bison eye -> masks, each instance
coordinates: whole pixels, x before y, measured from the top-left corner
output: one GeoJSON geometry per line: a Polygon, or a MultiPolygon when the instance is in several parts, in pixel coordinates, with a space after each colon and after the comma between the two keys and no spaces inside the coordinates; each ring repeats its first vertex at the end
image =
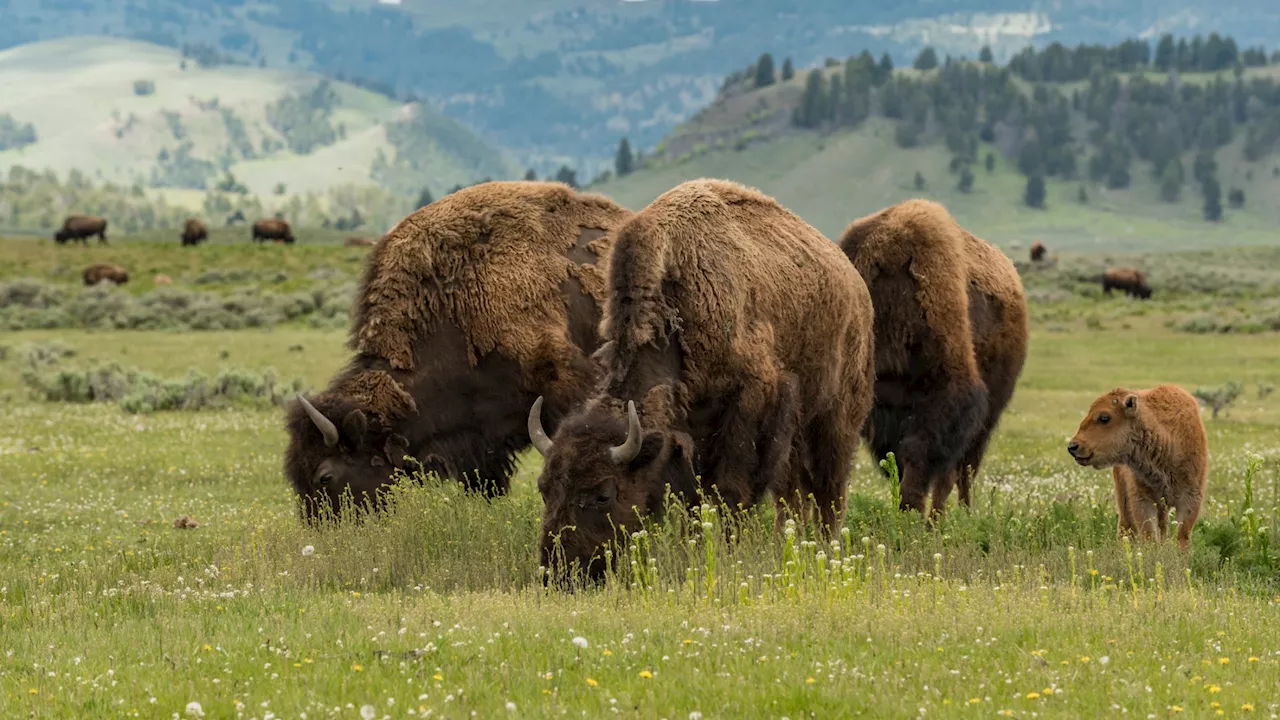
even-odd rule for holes
{"type": "Polygon", "coordinates": [[[1108,413],[1103,413],[1098,416],[1097,420],[1098,424],[1103,425],[1107,425],[1110,421],[1110,417],[1108,413]]]}

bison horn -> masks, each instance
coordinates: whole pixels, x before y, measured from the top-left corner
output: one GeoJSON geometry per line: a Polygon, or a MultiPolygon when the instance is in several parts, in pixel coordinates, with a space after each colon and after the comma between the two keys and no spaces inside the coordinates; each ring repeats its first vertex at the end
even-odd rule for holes
{"type": "Polygon", "coordinates": [[[544,457],[552,450],[553,443],[544,430],[541,420],[541,411],[543,403],[543,397],[539,396],[532,405],[527,422],[527,428],[532,443],[536,450],[544,457]]]}
{"type": "Polygon", "coordinates": [[[303,407],[310,418],[323,435],[326,446],[331,447],[335,446],[339,440],[339,432],[335,425],[317,409],[304,397],[299,393],[297,399],[303,407]]]}
{"type": "Polygon", "coordinates": [[[627,404],[628,418],[628,435],[623,444],[611,448],[610,455],[614,463],[621,465],[629,463],[637,457],[641,448],[641,438],[642,432],[634,402],[629,400],[627,404]]]}

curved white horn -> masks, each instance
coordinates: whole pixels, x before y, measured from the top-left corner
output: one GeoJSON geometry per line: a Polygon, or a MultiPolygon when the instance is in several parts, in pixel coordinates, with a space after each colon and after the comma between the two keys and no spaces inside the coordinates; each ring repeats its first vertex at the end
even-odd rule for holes
{"type": "Polygon", "coordinates": [[[628,434],[626,440],[620,445],[611,448],[610,455],[614,463],[621,465],[629,463],[638,455],[641,448],[641,440],[642,432],[636,409],[633,401],[628,401],[627,405],[628,417],[628,434]]]}

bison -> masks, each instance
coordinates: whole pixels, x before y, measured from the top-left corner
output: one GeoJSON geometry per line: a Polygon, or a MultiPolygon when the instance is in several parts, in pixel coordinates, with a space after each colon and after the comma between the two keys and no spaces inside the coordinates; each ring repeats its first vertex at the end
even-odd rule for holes
{"type": "Polygon", "coordinates": [[[980,466],[990,437],[1013,393],[1027,354],[1028,324],[1027,305],[1017,271],[1005,254],[962,229],[940,203],[912,199],[850,223],[840,245],[869,287],[875,309],[876,366],[875,403],[862,434],[879,459],[893,451],[900,466],[900,508],[924,512],[927,493],[932,493],[930,518],[941,512],[954,487],[958,486],[960,503],[969,506],[971,481],[980,466]]]}
{"type": "Polygon", "coordinates": [[[597,331],[604,295],[604,274],[595,266],[612,242],[610,232],[631,214],[603,196],[578,192],[560,183],[493,182],[464,189],[421,209],[404,219],[370,250],[358,295],[349,344],[356,355],[319,395],[301,398],[287,410],[288,445],[283,470],[300,500],[304,519],[315,520],[326,504],[334,508],[345,493],[368,507],[380,507],[379,495],[408,455],[413,466],[461,481],[469,489],[496,496],[507,492],[516,454],[528,446],[527,410],[537,396],[546,396],[552,424],[588,396],[599,373],[589,356],[598,346],[597,331]]]}
{"type": "Polygon", "coordinates": [[[365,247],[374,245],[375,241],[365,237],[351,236],[344,239],[344,247],[365,247]]]}
{"type": "Polygon", "coordinates": [[[1121,536],[1137,533],[1144,539],[1165,539],[1168,529],[1168,509],[1171,505],[1177,514],[1179,547],[1186,551],[1202,504],[1207,484],[1208,454],[1205,430],[1195,398],[1184,389],[1171,385],[1163,385],[1147,390],[1115,389],[1096,398],[1066,449],[1078,465],[1112,469],[1118,516],[1117,532],[1121,536]]]}
{"type": "MultiPolygon", "coordinates": [[[[769,490],[780,503],[813,495],[824,530],[840,525],[858,436],[872,401],[872,303],[864,282],[831,241],[769,197],[731,182],[698,179],[669,190],[619,229],[609,260],[609,290],[597,359],[605,370],[595,395],[550,433],[542,423],[543,402],[535,402],[529,413],[529,435],[545,462],[537,484],[544,501],[540,558],[559,585],[575,565],[596,581],[604,574],[603,548],[620,531],[637,531],[642,517],[662,510],[666,488],[687,503],[699,503],[699,494],[733,508],[750,508],[769,490]]],[[[810,512],[808,503],[783,509],[810,512]]]]}
{"type": "Polygon", "coordinates": [[[1120,289],[1128,296],[1143,299],[1150,299],[1152,291],[1143,272],[1131,267],[1117,267],[1107,269],[1104,273],[1102,279],[1103,292],[1107,295],[1111,295],[1113,289],[1120,289]]]}
{"type": "Polygon", "coordinates": [[[77,240],[87,246],[88,238],[96,235],[99,239],[99,244],[107,244],[107,237],[106,233],[108,222],[105,218],[82,215],[72,215],[65,218],[63,226],[56,232],[53,239],[59,244],[77,240]]]}
{"type": "Polygon", "coordinates": [[[1032,263],[1039,263],[1045,259],[1047,252],[1046,246],[1041,241],[1034,241],[1030,248],[1030,258],[1032,263]]]}
{"type": "Polygon", "coordinates": [[[128,275],[124,268],[116,265],[106,264],[94,264],[86,267],[82,274],[83,281],[86,286],[93,286],[105,281],[114,284],[122,284],[128,281],[128,275]]]}
{"type": "Polygon", "coordinates": [[[274,218],[256,220],[252,227],[252,240],[258,242],[264,242],[268,240],[292,244],[295,240],[288,222],[282,219],[274,218]]]}
{"type": "Polygon", "coordinates": [[[205,224],[200,220],[196,218],[188,218],[185,223],[183,232],[181,235],[181,242],[183,246],[194,246],[208,239],[208,230],[205,224]]]}

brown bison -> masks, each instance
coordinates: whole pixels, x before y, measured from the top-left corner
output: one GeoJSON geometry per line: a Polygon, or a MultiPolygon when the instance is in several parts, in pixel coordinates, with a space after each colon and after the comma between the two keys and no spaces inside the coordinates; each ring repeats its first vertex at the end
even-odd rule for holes
{"type": "Polygon", "coordinates": [[[1066,449],[1079,465],[1097,468],[1112,467],[1118,516],[1118,535],[1138,533],[1144,539],[1165,539],[1168,529],[1168,508],[1172,505],[1177,515],[1179,548],[1186,550],[1203,501],[1207,483],[1208,455],[1206,436],[1197,401],[1190,393],[1174,385],[1162,385],[1152,389],[1135,391],[1117,388],[1096,398],[1066,449]]]}
{"type": "Polygon", "coordinates": [[[349,344],[356,355],[322,393],[291,406],[286,423],[290,439],[283,470],[300,499],[304,518],[314,519],[324,503],[334,507],[344,492],[376,508],[379,494],[408,455],[427,471],[460,480],[468,488],[499,496],[507,491],[516,453],[528,446],[527,409],[537,396],[546,395],[552,423],[587,397],[599,373],[589,356],[598,347],[597,328],[604,296],[604,275],[595,265],[612,243],[609,233],[631,214],[602,196],[577,192],[559,183],[493,182],[464,189],[412,213],[371,249],[358,296],[349,344]]]}
{"type": "Polygon", "coordinates": [[[1034,241],[1030,248],[1030,258],[1033,263],[1039,263],[1045,259],[1047,252],[1046,246],[1041,241],[1034,241]]]}
{"type": "Polygon", "coordinates": [[[105,281],[114,284],[122,284],[128,281],[128,274],[121,266],[108,264],[94,264],[87,267],[82,274],[83,281],[86,286],[93,286],[105,281]]]}
{"type": "Polygon", "coordinates": [[[876,370],[875,405],[862,432],[878,459],[893,451],[900,470],[901,508],[924,512],[926,495],[932,492],[932,516],[942,511],[953,488],[958,485],[961,504],[969,505],[971,481],[980,466],[990,437],[1011,397],[1027,354],[1028,310],[1017,270],[1003,253],[962,229],[941,205],[927,200],[910,200],[855,221],[846,229],[840,245],[867,283],[875,306],[876,370]]]}
{"type": "Polygon", "coordinates": [[[344,240],[344,246],[349,247],[365,247],[374,245],[375,241],[365,237],[350,236],[344,240]]]}
{"type": "Polygon", "coordinates": [[[1143,299],[1150,299],[1152,291],[1143,272],[1131,267],[1118,267],[1116,268],[1109,268],[1103,273],[1102,284],[1103,290],[1106,295],[1111,295],[1113,289],[1120,289],[1128,296],[1143,299]]]}
{"type": "Polygon", "coordinates": [[[208,230],[205,224],[200,220],[196,218],[188,218],[185,223],[183,232],[181,236],[181,242],[183,246],[194,246],[208,239],[208,230]]]}
{"type": "Polygon", "coordinates": [[[72,215],[65,218],[63,226],[56,232],[53,239],[59,244],[77,240],[87,246],[89,237],[98,236],[100,244],[107,244],[106,230],[109,222],[104,218],[94,216],[78,215],[72,215]]]}
{"type": "MultiPolygon", "coordinates": [[[[640,517],[661,511],[666,487],[686,503],[722,502],[730,508],[750,508],[771,490],[778,500],[813,497],[826,531],[839,526],[859,433],[872,401],[872,306],[865,284],[831,241],[769,197],[734,183],[697,179],[666,192],[620,229],[609,257],[609,295],[601,328],[603,345],[597,355],[606,372],[594,396],[549,434],[541,422],[542,402],[535,403],[529,413],[529,434],[545,462],[537,484],[544,500],[541,559],[559,584],[575,565],[595,580],[604,575],[603,545],[640,527],[640,517]]],[[[809,513],[808,503],[791,509],[809,513]]]]}
{"type": "Polygon", "coordinates": [[[264,242],[268,240],[292,244],[295,240],[288,222],[282,219],[275,218],[259,219],[252,225],[252,240],[259,242],[264,242]]]}

